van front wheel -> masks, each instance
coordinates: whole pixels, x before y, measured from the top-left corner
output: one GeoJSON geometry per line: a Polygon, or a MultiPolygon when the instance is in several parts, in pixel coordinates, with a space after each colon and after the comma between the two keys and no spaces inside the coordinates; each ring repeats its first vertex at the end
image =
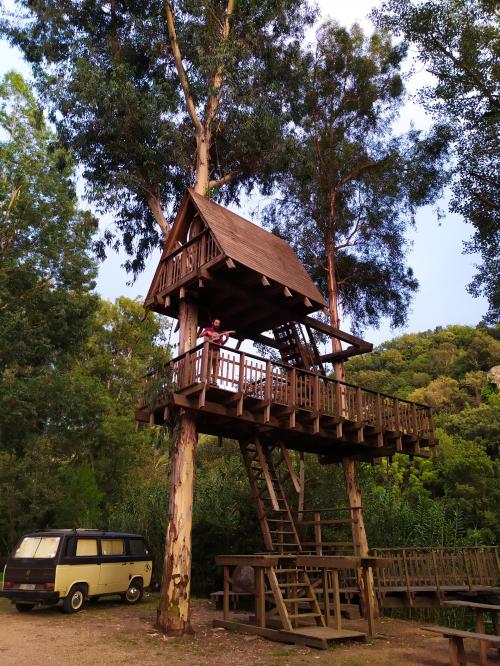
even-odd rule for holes
{"type": "Polygon", "coordinates": [[[69,594],[65,598],[63,602],[63,611],[69,614],[79,612],[83,607],[85,603],[86,591],[85,587],[82,585],[74,585],[70,590],[69,594]]]}
{"type": "Polygon", "coordinates": [[[142,599],[143,595],[143,587],[141,582],[137,580],[133,580],[130,584],[128,589],[126,593],[121,595],[122,601],[123,601],[129,604],[133,604],[137,603],[142,599]]]}

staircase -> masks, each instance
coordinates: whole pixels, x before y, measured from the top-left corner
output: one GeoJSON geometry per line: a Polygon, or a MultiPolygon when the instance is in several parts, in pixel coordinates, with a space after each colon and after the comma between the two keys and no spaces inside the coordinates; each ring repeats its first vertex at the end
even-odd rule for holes
{"type": "Polygon", "coordinates": [[[281,356],[284,363],[291,366],[308,370],[317,369],[324,373],[319,353],[310,329],[307,329],[309,334],[310,342],[306,342],[302,329],[299,325],[294,322],[288,322],[273,329],[273,333],[281,356]]]}
{"type": "Polygon", "coordinates": [[[306,570],[292,566],[284,560],[279,567],[270,568],[267,572],[270,589],[267,595],[267,601],[275,605],[275,614],[278,615],[283,629],[290,631],[299,626],[310,625],[313,621],[318,626],[326,626],[325,618],[322,613],[314,590],[306,570]]]}
{"type": "Polygon", "coordinates": [[[288,552],[296,552],[302,550],[296,527],[289,508],[284,489],[284,483],[289,479],[298,493],[300,489],[299,482],[291,462],[288,452],[283,445],[264,445],[257,439],[244,443],[240,443],[240,447],[251,489],[257,508],[257,512],[267,550],[283,553],[288,552]]]}

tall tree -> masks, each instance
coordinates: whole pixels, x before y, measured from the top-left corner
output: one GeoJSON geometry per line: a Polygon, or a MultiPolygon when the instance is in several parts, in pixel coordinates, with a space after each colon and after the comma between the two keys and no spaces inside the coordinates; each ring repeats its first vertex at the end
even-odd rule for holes
{"type": "MultiPolygon", "coordinates": [[[[136,256],[128,265],[134,271],[142,269],[145,256],[160,237],[152,219],[158,223],[164,236],[168,233],[167,205],[177,202],[185,187],[193,183],[196,191],[206,197],[212,189],[225,185],[226,199],[234,198],[242,185],[251,188],[254,183],[269,184],[284,147],[280,139],[287,120],[285,93],[298,61],[303,30],[312,19],[304,0],[252,0],[244,3],[231,0],[187,0],[138,3],[130,0],[93,5],[72,0],[35,2],[19,0],[25,15],[6,22],[4,30],[34,64],[39,87],[51,104],[61,135],[71,144],[86,167],[84,174],[90,185],[90,191],[105,207],[118,213],[117,223],[127,252],[136,256]]],[[[187,410],[180,414],[173,456],[166,549],[158,623],[162,630],[179,634],[190,631],[191,537],[196,421],[187,410]]],[[[195,304],[184,298],[180,305],[180,353],[196,345],[197,311],[195,304]]]]}
{"type": "MultiPolygon", "coordinates": [[[[236,198],[241,187],[251,188],[255,182],[268,185],[284,147],[280,139],[287,120],[286,90],[295,74],[300,41],[312,17],[305,0],[273,0],[237,2],[233,0],[149,0],[145,2],[126,0],[98,3],[82,3],[75,0],[45,1],[17,0],[18,10],[2,24],[3,31],[33,65],[37,87],[51,108],[51,116],[65,142],[72,147],[83,166],[89,195],[101,210],[113,212],[123,245],[131,257],[127,268],[140,271],[149,252],[168,233],[170,212],[176,207],[186,187],[198,183],[203,194],[218,193],[222,184],[225,201],[236,198]]],[[[117,243],[118,239],[109,231],[105,240],[117,243]]]]}
{"type": "Polygon", "coordinates": [[[22,448],[28,433],[38,431],[42,426],[48,375],[52,374],[60,361],[80,347],[89,331],[97,300],[91,293],[94,283],[95,267],[90,255],[91,239],[97,224],[91,214],[78,209],[74,183],[74,164],[69,154],[58,143],[54,133],[47,128],[42,111],[37,105],[31,91],[20,75],[10,72],[0,83],[0,379],[2,389],[0,393],[0,440],[2,447],[22,448]]]}
{"type": "MultiPolygon", "coordinates": [[[[411,269],[405,265],[406,244],[405,233],[418,207],[433,201],[440,192],[446,177],[442,170],[442,159],[446,152],[446,138],[438,133],[431,137],[421,137],[416,130],[401,138],[393,137],[392,126],[403,100],[403,86],[399,69],[405,51],[392,45],[386,34],[376,33],[367,39],[357,24],[349,31],[332,22],[327,22],[318,31],[315,52],[306,55],[307,74],[304,79],[302,95],[298,95],[293,110],[297,129],[294,134],[295,148],[278,184],[280,195],[267,209],[267,223],[295,247],[309,271],[327,294],[332,326],[340,329],[340,306],[356,325],[377,324],[382,316],[389,316],[394,325],[402,324],[405,320],[411,294],[418,286],[411,269]]],[[[362,506],[354,458],[344,458],[343,465],[346,490],[351,508],[362,506]]],[[[360,555],[368,556],[368,544],[362,513],[353,527],[353,540],[360,555]]],[[[345,379],[343,362],[337,360],[334,364],[335,378],[345,379]]],[[[342,348],[338,338],[332,338],[332,353],[339,353],[342,348]]],[[[367,593],[374,595],[373,580],[367,593]]],[[[359,585],[363,585],[363,577],[358,575],[359,585]]]]}
{"type": "Polygon", "coordinates": [[[498,196],[500,182],[497,165],[498,127],[500,108],[498,61],[500,46],[500,33],[498,29],[498,3],[493,0],[427,0],[418,3],[413,0],[386,0],[373,15],[375,22],[417,46],[420,58],[437,82],[423,89],[421,99],[440,124],[446,125],[454,143],[454,176],[450,209],[462,215],[474,228],[473,238],[465,246],[467,252],[479,252],[484,262],[468,288],[473,295],[485,295],[489,300],[490,307],[485,320],[490,323],[498,321],[500,314],[500,202],[498,196]]]}
{"type": "MultiPolygon", "coordinates": [[[[335,327],[340,323],[340,306],[357,328],[377,324],[386,315],[395,327],[405,322],[411,296],[418,286],[412,271],[405,263],[407,247],[405,233],[412,223],[417,207],[433,202],[439,195],[447,177],[443,167],[447,144],[445,133],[438,131],[427,137],[414,130],[403,136],[395,138],[392,127],[405,96],[399,67],[406,51],[399,46],[393,46],[388,36],[380,32],[366,38],[356,24],[349,32],[332,21],[320,27],[315,51],[307,56],[308,75],[293,110],[297,129],[294,136],[295,148],[278,183],[278,198],[267,208],[266,222],[295,247],[310,273],[328,296],[331,321],[335,327]]],[[[339,350],[335,340],[333,352],[339,350]]]]}

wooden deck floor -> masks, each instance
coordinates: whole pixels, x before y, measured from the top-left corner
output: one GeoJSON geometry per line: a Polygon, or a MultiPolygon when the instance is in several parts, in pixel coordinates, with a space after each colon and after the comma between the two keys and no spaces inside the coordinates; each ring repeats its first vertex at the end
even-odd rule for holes
{"type": "Polygon", "coordinates": [[[250,622],[246,622],[227,620],[213,620],[213,626],[236,630],[242,633],[253,635],[257,635],[270,640],[292,644],[304,645],[320,649],[326,649],[332,644],[336,642],[351,641],[357,641],[366,642],[366,634],[361,632],[347,629],[338,630],[330,627],[308,626],[299,627],[291,631],[266,627],[260,627],[250,622]]]}
{"type": "Polygon", "coordinates": [[[416,456],[428,457],[434,444],[431,409],[427,407],[368,390],[318,374],[234,350],[203,344],[175,359],[163,369],[163,376],[158,371],[147,376],[145,388],[145,396],[136,413],[136,421],[162,425],[172,408],[186,408],[196,411],[199,432],[243,441],[258,432],[260,437],[271,442],[280,441],[289,448],[317,453],[332,462],[347,455],[355,455],[361,459],[371,460],[400,452],[416,456]]]}

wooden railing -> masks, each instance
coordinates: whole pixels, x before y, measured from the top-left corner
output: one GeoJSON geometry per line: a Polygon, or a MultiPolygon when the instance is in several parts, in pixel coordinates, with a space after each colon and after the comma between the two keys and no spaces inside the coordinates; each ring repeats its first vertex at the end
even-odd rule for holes
{"type": "Polygon", "coordinates": [[[164,268],[161,273],[157,289],[160,293],[169,286],[178,282],[201,267],[207,264],[218,256],[222,256],[222,253],[209,229],[205,230],[167,256],[162,260],[164,264],[164,268]]]}
{"type": "Polygon", "coordinates": [[[405,588],[410,591],[415,588],[435,588],[436,590],[453,588],[470,589],[477,587],[494,587],[500,585],[500,564],[497,546],[485,546],[483,547],[429,548],[394,548],[372,549],[371,552],[376,556],[395,558],[393,563],[384,569],[376,572],[376,584],[379,591],[386,589],[405,588]]]}
{"type": "Polygon", "coordinates": [[[308,371],[293,367],[247,353],[204,343],[174,359],[161,372],[151,373],[146,377],[146,382],[161,383],[161,373],[168,377],[169,391],[179,391],[192,385],[205,382],[245,396],[298,410],[305,410],[317,414],[346,419],[363,426],[372,426],[379,431],[389,430],[422,438],[433,438],[431,409],[427,406],[414,403],[369,390],[308,371]]]}
{"type": "Polygon", "coordinates": [[[362,507],[336,507],[325,509],[304,509],[298,512],[297,526],[303,551],[322,556],[331,555],[358,555],[353,544],[351,529],[352,524],[358,522],[362,507]]]}

